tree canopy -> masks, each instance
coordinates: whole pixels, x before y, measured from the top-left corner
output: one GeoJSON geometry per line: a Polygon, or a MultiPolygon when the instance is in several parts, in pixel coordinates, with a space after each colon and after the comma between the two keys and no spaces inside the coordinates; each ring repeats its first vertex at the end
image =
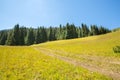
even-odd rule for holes
{"type": "Polygon", "coordinates": [[[1,30],[0,33],[0,45],[29,45],[36,44],[48,41],[61,40],[66,39],[70,39],[84,37],[103,34],[110,32],[110,30],[101,26],[99,27],[96,25],[92,25],[89,27],[85,24],[81,24],[81,26],[76,26],[73,24],[69,24],[68,22],[65,26],[60,24],[60,26],[58,27],[46,27],[42,26],[37,28],[28,28],[24,26],[20,26],[19,24],[16,24],[13,29],[7,30],[1,30]]]}

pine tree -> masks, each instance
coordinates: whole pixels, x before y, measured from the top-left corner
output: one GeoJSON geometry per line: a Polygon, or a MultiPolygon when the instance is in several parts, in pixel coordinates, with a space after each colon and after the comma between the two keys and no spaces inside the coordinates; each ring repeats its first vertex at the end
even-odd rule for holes
{"type": "Polygon", "coordinates": [[[13,35],[13,31],[12,30],[8,32],[7,40],[6,41],[6,45],[15,45],[15,40],[13,35]]]}
{"type": "Polygon", "coordinates": [[[51,41],[56,40],[55,35],[55,33],[54,28],[50,27],[49,30],[49,41],[51,41]]]}
{"type": "Polygon", "coordinates": [[[56,28],[56,39],[58,40],[62,40],[63,39],[64,31],[61,24],[60,23],[59,28],[56,28]]]}
{"type": "Polygon", "coordinates": [[[27,32],[26,40],[25,41],[26,45],[30,45],[34,43],[34,36],[33,29],[31,27],[27,32]]]}
{"type": "Polygon", "coordinates": [[[110,30],[101,26],[99,29],[99,34],[103,34],[111,32],[110,31],[110,30]]]}
{"type": "Polygon", "coordinates": [[[73,24],[72,23],[70,26],[68,22],[66,26],[67,30],[67,37],[66,38],[68,39],[77,38],[78,36],[75,25],[73,24]]]}
{"type": "Polygon", "coordinates": [[[98,35],[99,33],[98,27],[95,25],[91,25],[91,35],[98,35]]]}
{"type": "Polygon", "coordinates": [[[15,43],[14,41],[15,46],[16,45],[19,45],[20,43],[20,33],[19,28],[19,24],[15,25],[15,26],[13,30],[13,35],[15,43]]]}
{"type": "Polygon", "coordinates": [[[82,31],[81,27],[78,27],[77,30],[78,38],[82,37],[82,31]]]}
{"type": "Polygon", "coordinates": [[[7,31],[1,31],[0,34],[0,45],[5,45],[5,43],[7,39],[7,31]]]}
{"type": "Polygon", "coordinates": [[[40,28],[38,27],[35,34],[35,42],[36,44],[40,43],[41,39],[40,28]]]}
{"type": "Polygon", "coordinates": [[[42,42],[48,41],[47,40],[47,33],[45,28],[43,26],[41,30],[42,38],[42,42]]]}
{"type": "Polygon", "coordinates": [[[25,43],[25,37],[26,31],[25,27],[21,27],[20,29],[19,27],[19,45],[24,45],[25,43]]]}
{"type": "Polygon", "coordinates": [[[83,24],[81,24],[82,28],[82,37],[84,37],[88,36],[90,31],[89,30],[89,29],[86,24],[81,23],[83,24]]]}

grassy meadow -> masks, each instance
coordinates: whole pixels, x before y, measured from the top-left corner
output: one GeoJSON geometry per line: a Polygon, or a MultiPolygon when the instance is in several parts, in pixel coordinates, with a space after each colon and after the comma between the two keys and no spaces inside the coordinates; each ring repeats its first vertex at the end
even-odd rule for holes
{"type": "Polygon", "coordinates": [[[61,61],[56,58],[51,57],[39,52],[32,47],[28,47],[22,46],[24,47],[17,46],[11,47],[13,46],[0,46],[0,80],[74,80],[78,79],[83,80],[95,79],[93,80],[99,79],[108,80],[109,78],[101,74],[94,72],[88,71],[88,70],[81,67],[74,66],[65,62],[61,61]]]}
{"type": "Polygon", "coordinates": [[[101,72],[110,76],[114,78],[113,79],[115,78],[115,80],[120,78],[120,54],[118,53],[114,53],[113,48],[113,47],[118,46],[120,46],[120,35],[119,37],[120,31],[116,31],[118,32],[112,32],[107,34],[96,36],[87,37],[83,38],[76,39],[64,40],[49,42],[38,45],[37,46],[37,47],[41,47],[46,49],[47,47],[48,51],[51,50],[56,54],[63,56],[69,57],[79,62],[81,62],[87,65],[89,66],[87,67],[92,67],[96,69],[99,69],[95,71],[100,72],[101,72]]]}
{"type": "Polygon", "coordinates": [[[119,37],[120,31],[116,31],[118,32],[114,32],[98,36],[89,37],[76,39],[64,40],[49,42],[43,43],[38,45],[26,46],[0,46],[0,80],[112,80],[112,79],[116,80],[118,79],[119,80],[120,64],[120,54],[118,53],[114,53],[113,51],[113,47],[120,45],[120,35],[119,37]],[[75,60],[77,64],[77,62],[81,62],[81,64],[85,64],[85,67],[79,65],[79,66],[68,63],[64,60],[61,60],[61,59],[54,56],[53,57],[46,54],[44,53],[48,53],[51,52],[51,54],[54,54],[65,57],[67,59],[75,60]],[[103,72],[100,71],[104,70],[103,71],[103,72]]]}

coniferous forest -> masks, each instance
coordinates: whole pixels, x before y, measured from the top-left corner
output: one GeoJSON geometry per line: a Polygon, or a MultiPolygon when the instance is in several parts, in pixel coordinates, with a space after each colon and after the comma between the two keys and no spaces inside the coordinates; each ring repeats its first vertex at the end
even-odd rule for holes
{"type": "Polygon", "coordinates": [[[59,25],[59,27],[51,27],[53,26],[46,28],[48,27],[41,26],[37,28],[28,28],[24,26],[20,26],[19,24],[16,24],[13,29],[5,30],[1,30],[0,33],[0,45],[29,45],[41,43],[48,41],[60,40],[69,39],[78,38],[90,36],[104,34],[110,32],[110,30],[104,27],[95,25],[88,26],[85,24],[81,24],[81,26],[76,26],[73,24],[66,23],[68,24],[64,25],[59,25]]]}

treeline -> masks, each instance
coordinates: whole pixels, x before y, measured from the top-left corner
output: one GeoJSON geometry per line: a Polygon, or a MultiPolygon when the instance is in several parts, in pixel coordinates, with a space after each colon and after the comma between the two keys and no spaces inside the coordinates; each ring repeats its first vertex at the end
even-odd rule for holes
{"type": "Polygon", "coordinates": [[[0,31],[0,45],[29,45],[36,44],[48,41],[60,40],[67,39],[79,38],[84,37],[103,34],[110,32],[110,30],[101,26],[99,27],[96,25],[92,25],[89,27],[85,24],[81,24],[81,27],[76,26],[73,24],[69,24],[68,22],[65,26],[63,25],[59,25],[59,27],[48,27],[50,28],[44,27],[38,27],[37,29],[33,28],[28,28],[23,26],[19,26],[19,24],[15,25],[13,29],[9,30],[4,30],[0,31]]]}

